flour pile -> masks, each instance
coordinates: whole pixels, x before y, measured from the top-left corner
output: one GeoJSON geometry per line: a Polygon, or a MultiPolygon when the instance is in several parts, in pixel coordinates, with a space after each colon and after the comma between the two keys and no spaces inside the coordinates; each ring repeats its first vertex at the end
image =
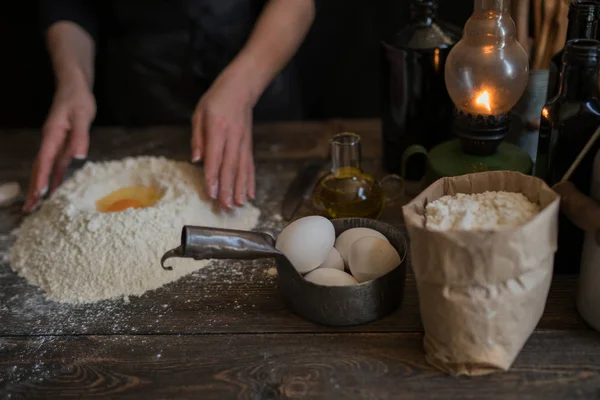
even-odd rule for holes
{"type": "Polygon", "coordinates": [[[162,270],[159,259],[168,250],[179,245],[181,230],[184,225],[197,225],[249,230],[255,227],[260,213],[258,209],[250,205],[228,212],[214,206],[205,195],[202,170],[190,164],[154,157],[138,157],[102,163],[88,163],[54,193],[36,213],[26,218],[17,233],[17,240],[11,250],[9,258],[11,268],[31,284],[40,286],[51,299],[71,303],[85,303],[128,296],[136,296],[160,287],[207,265],[208,261],[196,261],[189,259],[173,259],[173,271],[162,270]],[[121,212],[101,213],[96,210],[96,201],[117,189],[131,186],[155,187],[163,195],[153,207],[136,209],[130,208],[121,212]]]}
{"type": "Polygon", "coordinates": [[[501,191],[487,191],[483,193],[465,194],[460,193],[453,196],[444,196],[427,204],[426,209],[426,227],[435,230],[492,230],[504,227],[514,227],[522,225],[531,219],[539,212],[540,208],[537,204],[532,203],[528,198],[521,193],[517,193],[501,191]]]}

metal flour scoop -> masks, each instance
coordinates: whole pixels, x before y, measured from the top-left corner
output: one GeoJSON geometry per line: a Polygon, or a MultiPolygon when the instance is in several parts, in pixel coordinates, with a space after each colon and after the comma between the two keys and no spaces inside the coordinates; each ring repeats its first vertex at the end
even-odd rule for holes
{"type": "Polygon", "coordinates": [[[397,268],[374,280],[351,286],[322,286],[306,281],[296,270],[285,256],[275,248],[275,240],[269,235],[265,233],[190,226],[183,226],[181,238],[181,245],[165,253],[161,260],[162,267],[170,271],[173,267],[165,266],[165,260],[174,257],[193,258],[197,260],[220,259],[229,259],[248,260],[266,258],[274,258],[276,262],[281,292],[288,308],[303,318],[323,325],[340,326],[357,325],[378,319],[394,311],[402,302],[405,280],[407,245],[405,237],[400,231],[387,224],[374,220],[358,218],[332,220],[337,236],[346,230],[357,227],[371,228],[385,235],[400,256],[401,262],[397,268]]]}

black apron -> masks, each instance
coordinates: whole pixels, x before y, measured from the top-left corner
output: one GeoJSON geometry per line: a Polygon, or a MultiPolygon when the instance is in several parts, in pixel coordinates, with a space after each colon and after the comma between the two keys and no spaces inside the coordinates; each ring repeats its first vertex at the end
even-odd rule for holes
{"type": "MultiPolygon", "coordinates": [[[[245,44],[264,5],[265,0],[116,0],[108,3],[107,18],[110,22],[101,27],[100,35],[106,38],[96,89],[100,96],[99,111],[103,112],[103,118],[111,123],[123,125],[188,124],[198,101],[214,80],[245,44]]],[[[294,66],[291,62],[286,69],[277,76],[262,95],[254,110],[255,121],[283,120],[302,120],[302,107],[299,86],[294,66]]]]}

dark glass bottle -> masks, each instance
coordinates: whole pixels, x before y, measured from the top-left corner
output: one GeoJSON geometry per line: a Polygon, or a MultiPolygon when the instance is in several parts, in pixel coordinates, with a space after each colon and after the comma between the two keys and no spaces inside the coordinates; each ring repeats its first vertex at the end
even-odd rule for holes
{"type": "Polygon", "coordinates": [[[460,38],[460,29],[436,20],[437,2],[430,0],[411,0],[411,23],[392,37],[382,42],[381,78],[381,109],[383,144],[383,168],[391,173],[402,174],[404,162],[405,178],[418,181],[424,174],[426,161],[422,153],[416,152],[411,158],[407,149],[413,145],[420,145],[428,149],[452,137],[451,129],[453,105],[446,89],[444,74],[444,68],[447,56],[451,48],[460,38]]]}
{"type": "MultiPolygon", "coordinates": [[[[588,39],[569,40],[565,47],[558,95],[549,101],[542,110],[536,169],[536,175],[543,178],[551,186],[560,181],[600,124],[600,101],[598,97],[599,48],[600,42],[588,39]]],[[[555,273],[578,273],[583,241],[583,233],[561,214],[559,221],[559,242],[555,260],[555,273]]],[[[586,195],[590,195],[590,187],[593,159],[600,146],[599,141],[587,154],[570,178],[577,188],[586,195]]]]}
{"type": "MultiPolygon", "coordinates": [[[[600,32],[598,28],[600,13],[600,1],[576,0],[570,4],[568,14],[567,41],[577,39],[596,39],[600,32]]],[[[548,101],[558,94],[560,73],[562,66],[563,49],[552,57],[549,66],[549,76],[547,96],[548,101]]]]}

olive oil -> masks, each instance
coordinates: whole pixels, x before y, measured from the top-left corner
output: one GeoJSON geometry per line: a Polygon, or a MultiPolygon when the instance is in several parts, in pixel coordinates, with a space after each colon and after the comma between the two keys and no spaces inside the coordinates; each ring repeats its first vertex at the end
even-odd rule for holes
{"type": "Polygon", "coordinates": [[[319,181],[315,189],[313,196],[313,201],[325,209],[328,214],[331,218],[362,217],[375,219],[379,217],[385,205],[385,194],[379,183],[371,176],[353,168],[343,168],[335,174],[329,174],[319,181]]]}
{"type": "Polygon", "coordinates": [[[343,133],[334,136],[331,143],[332,163],[332,170],[317,183],[313,192],[313,204],[318,208],[326,212],[330,218],[362,217],[375,219],[379,217],[384,209],[386,198],[383,188],[372,176],[362,171],[360,167],[360,136],[350,133],[343,133]]]}

